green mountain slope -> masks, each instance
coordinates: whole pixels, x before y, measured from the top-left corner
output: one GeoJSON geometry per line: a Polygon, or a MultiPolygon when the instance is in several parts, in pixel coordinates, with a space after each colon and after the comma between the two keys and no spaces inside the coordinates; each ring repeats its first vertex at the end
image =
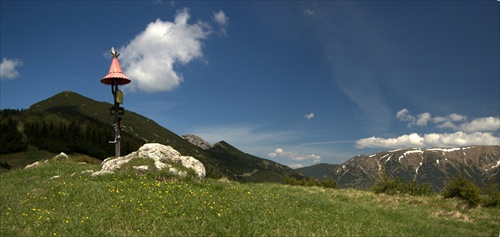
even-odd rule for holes
{"type": "MultiPolygon", "coordinates": [[[[20,140],[28,145],[34,145],[41,149],[60,146],[60,150],[54,150],[50,152],[75,152],[103,159],[114,154],[114,146],[107,142],[113,139],[112,118],[107,111],[113,106],[109,103],[96,101],[71,91],[64,91],[42,101],[35,103],[27,110],[11,113],[3,111],[2,124],[8,127],[3,121],[13,120],[19,133],[25,137],[20,140]],[[40,139],[34,139],[37,135],[40,139]]],[[[286,175],[298,178],[303,178],[301,174],[286,166],[250,155],[240,151],[225,142],[219,142],[212,149],[204,150],[196,146],[150,119],[131,111],[126,111],[123,116],[122,147],[122,154],[127,154],[145,143],[159,143],[171,146],[183,155],[192,156],[200,161],[205,165],[208,177],[217,178],[227,177],[228,179],[246,182],[284,182],[286,175]]],[[[8,162],[3,154],[0,161],[8,162]]]]}

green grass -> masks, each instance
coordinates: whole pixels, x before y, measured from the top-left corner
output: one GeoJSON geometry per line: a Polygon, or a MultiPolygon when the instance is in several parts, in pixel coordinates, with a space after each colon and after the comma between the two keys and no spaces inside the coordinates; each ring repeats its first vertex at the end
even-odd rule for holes
{"type": "Polygon", "coordinates": [[[500,208],[479,208],[465,209],[458,199],[444,199],[438,195],[430,197],[395,196],[377,195],[371,192],[347,189],[328,189],[265,183],[239,183],[223,180],[160,182],[146,175],[136,175],[132,172],[121,172],[113,175],[93,177],[83,170],[100,170],[99,165],[70,163],[48,163],[40,167],[26,170],[16,170],[0,174],[1,183],[0,206],[0,236],[498,236],[500,229],[500,208]]]}
{"type": "MultiPolygon", "coordinates": [[[[56,154],[47,151],[41,150],[37,148],[32,146],[28,146],[28,148],[25,152],[21,152],[6,154],[0,154],[0,162],[5,162],[11,166],[11,169],[21,169],[30,164],[36,161],[44,160],[45,159],[49,159],[55,156],[56,154]]],[[[0,173],[6,172],[9,170],[0,168],[0,173]]]]}

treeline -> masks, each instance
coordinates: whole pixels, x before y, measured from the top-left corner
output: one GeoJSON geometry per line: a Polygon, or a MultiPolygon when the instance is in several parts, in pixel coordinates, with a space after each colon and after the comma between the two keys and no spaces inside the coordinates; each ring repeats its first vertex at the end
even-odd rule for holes
{"type": "MultiPolygon", "coordinates": [[[[36,146],[41,149],[56,153],[62,152],[69,153],[78,153],[85,154],[92,157],[103,159],[114,155],[114,146],[108,142],[114,138],[114,129],[109,125],[101,122],[96,119],[78,115],[42,113],[34,113],[27,111],[2,110],[0,114],[1,121],[0,126],[1,130],[0,139],[3,145],[0,154],[4,154],[26,150],[28,145],[36,146]]],[[[127,154],[138,149],[144,143],[139,139],[131,136],[123,135],[121,142],[121,150],[123,154],[127,154]]]]}
{"type": "Polygon", "coordinates": [[[2,110],[0,114],[0,154],[5,154],[23,151],[27,149],[27,145],[23,138],[23,134],[19,132],[17,127],[17,123],[14,119],[20,115],[22,111],[16,110],[2,110]]]}
{"type": "Polygon", "coordinates": [[[337,188],[337,182],[330,177],[326,178],[328,179],[320,180],[311,177],[309,178],[297,179],[291,176],[286,176],[285,179],[286,184],[294,186],[314,186],[326,188],[337,188]]]}

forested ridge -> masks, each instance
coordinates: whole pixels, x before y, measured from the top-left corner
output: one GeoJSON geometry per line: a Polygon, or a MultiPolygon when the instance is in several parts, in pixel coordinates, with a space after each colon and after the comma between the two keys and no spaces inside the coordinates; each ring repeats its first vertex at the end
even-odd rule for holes
{"type": "MultiPolygon", "coordinates": [[[[28,110],[16,110],[6,109],[0,111],[0,141],[2,145],[0,148],[0,154],[5,154],[25,151],[29,144],[40,149],[56,153],[60,152],[85,154],[95,158],[104,159],[114,155],[114,146],[107,142],[114,138],[114,131],[112,127],[97,120],[81,114],[75,114],[36,112],[28,110]]],[[[122,136],[122,151],[126,154],[138,149],[145,142],[140,139],[132,136],[122,136]]]]}
{"type": "MultiPolygon", "coordinates": [[[[10,109],[0,110],[0,137],[2,144],[0,152],[0,172],[12,169],[23,168],[27,165],[43,159],[48,159],[61,152],[78,157],[82,155],[103,160],[114,155],[114,144],[109,143],[115,136],[109,109],[112,105],[105,102],[100,102],[70,91],[64,91],[49,98],[35,103],[25,110],[14,110],[10,109]]],[[[286,175],[298,178],[304,177],[290,168],[277,163],[247,154],[222,141],[215,144],[213,148],[205,150],[193,144],[171,131],[161,126],[154,121],[132,111],[127,110],[123,118],[123,128],[121,132],[121,154],[128,154],[139,149],[144,143],[158,143],[170,146],[186,156],[192,156],[204,164],[208,177],[215,178],[226,177],[230,179],[246,182],[284,182],[286,175]]]]}

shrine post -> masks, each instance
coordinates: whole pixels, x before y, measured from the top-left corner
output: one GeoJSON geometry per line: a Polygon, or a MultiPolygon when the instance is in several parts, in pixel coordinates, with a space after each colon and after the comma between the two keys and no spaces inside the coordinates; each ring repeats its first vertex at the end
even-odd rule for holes
{"type": "Polygon", "coordinates": [[[103,84],[110,85],[114,101],[113,105],[110,109],[110,114],[113,115],[113,127],[115,131],[115,140],[108,143],[115,143],[115,156],[118,157],[120,156],[120,146],[122,123],[120,115],[124,115],[124,108],[119,105],[123,103],[123,92],[118,89],[118,85],[124,85],[130,83],[130,79],[124,75],[120,66],[118,59],[119,53],[112,48],[111,53],[113,57],[109,72],[101,81],[103,84]]]}

